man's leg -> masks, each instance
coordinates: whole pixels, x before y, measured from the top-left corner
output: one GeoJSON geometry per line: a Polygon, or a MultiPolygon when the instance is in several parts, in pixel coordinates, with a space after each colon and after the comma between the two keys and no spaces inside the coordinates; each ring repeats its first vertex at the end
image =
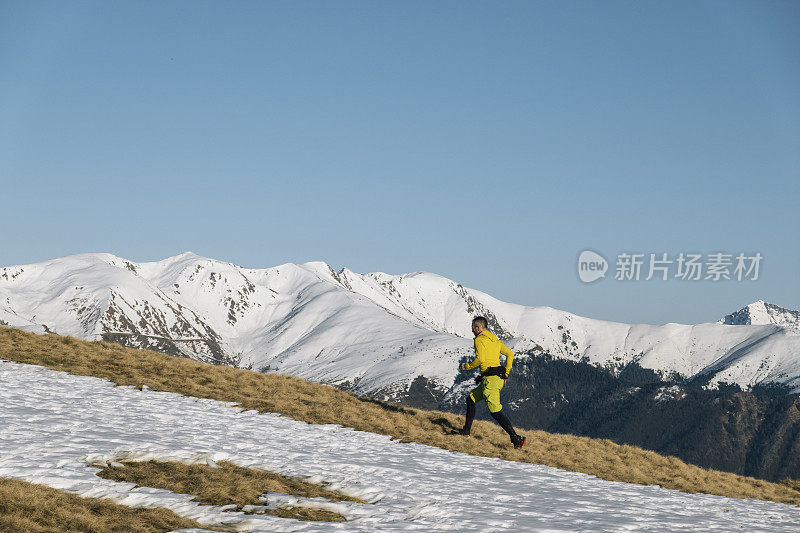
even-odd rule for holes
{"type": "Polygon", "coordinates": [[[465,435],[470,435],[472,425],[476,414],[476,400],[483,399],[483,391],[482,386],[479,386],[470,393],[467,397],[467,409],[465,423],[464,427],[460,430],[454,430],[450,433],[456,434],[465,435]]]}
{"type": "Polygon", "coordinates": [[[495,412],[490,412],[491,415],[501,426],[509,435],[513,442],[517,436],[518,436],[508,418],[500,411],[495,412]]]}
{"type": "Polygon", "coordinates": [[[467,400],[467,408],[465,424],[463,430],[462,428],[462,433],[466,434],[470,434],[472,425],[475,417],[476,411],[476,404],[471,395],[468,395],[467,400]]]}
{"type": "Polygon", "coordinates": [[[525,443],[526,438],[518,435],[515,431],[512,425],[506,416],[500,410],[495,412],[490,412],[491,416],[498,422],[509,435],[512,443],[515,448],[522,448],[525,443]]]}
{"type": "Polygon", "coordinates": [[[486,388],[486,395],[487,405],[491,415],[509,435],[511,441],[516,448],[521,448],[525,442],[525,438],[518,435],[515,431],[512,425],[506,416],[501,411],[502,407],[500,400],[500,391],[504,384],[503,379],[493,376],[488,379],[492,380],[486,388]]]}

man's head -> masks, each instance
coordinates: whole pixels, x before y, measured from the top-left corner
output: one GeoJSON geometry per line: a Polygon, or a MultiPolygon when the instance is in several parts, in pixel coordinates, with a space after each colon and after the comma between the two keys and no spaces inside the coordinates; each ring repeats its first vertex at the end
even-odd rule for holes
{"type": "Polygon", "coordinates": [[[476,336],[481,332],[488,329],[488,323],[485,317],[480,316],[474,318],[472,322],[472,333],[476,336]]]}

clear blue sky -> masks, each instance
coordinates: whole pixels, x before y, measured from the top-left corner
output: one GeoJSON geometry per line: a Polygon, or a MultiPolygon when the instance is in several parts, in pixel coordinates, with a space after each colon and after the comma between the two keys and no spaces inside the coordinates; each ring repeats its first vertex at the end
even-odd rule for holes
{"type": "Polygon", "coordinates": [[[759,298],[800,310],[800,3],[779,1],[575,2],[48,2],[0,1],[0,223],[3,229],[0,265],[22,264],[81,252],[106,251],[137,261],[155,260],[188,251],[253,268],[316,260],[362,272],[433,271],[510,302],[546,305],[597,318],[648,323],[713,321],[759,298]],[[618,252],[669,253],[760,252],[764,257],[758,282],[619,282],[610,278],[586,286],[577,279],[576,258],[586,247],[600,252],[613,262],[618,252]]]}

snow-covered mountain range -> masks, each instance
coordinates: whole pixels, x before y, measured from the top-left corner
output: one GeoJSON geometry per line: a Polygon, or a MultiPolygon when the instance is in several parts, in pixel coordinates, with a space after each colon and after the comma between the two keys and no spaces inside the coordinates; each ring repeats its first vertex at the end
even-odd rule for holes
{"type": "Polygon", "coordinates": [[[521,356],[546,352],[553,356],[615,368],[635,363],[664,375],[707,376],[710,383],[729,382],[747,388],[760,383],[778,383],[800,392],[800,331],[797,327],[797,314],[760,301],[750,305],[746,318],[740,311],[715,324],[626,324],[586,318],[548,307],[530,307],[504,302],[433,273],[390,275],[381,273],[359,274],[346,269],[337,272],[324,263],[287,264],[265,269],[250,269],[188,253],[156,262],[135,263],[107,253],[74,255],[35,264],[0,268],[0,323],[28,330],[119,342],[128,346],[149,348],[211,362],[284,372],[317,381],[348,386],[357,393],[401,394],[420,375],[444,392],[454,385],[458,360],[472,354],[471,317],[486,315],[493,331],[521,356]],[[755,311],[760,305],[768,310],[766,315],[755,311]]]}

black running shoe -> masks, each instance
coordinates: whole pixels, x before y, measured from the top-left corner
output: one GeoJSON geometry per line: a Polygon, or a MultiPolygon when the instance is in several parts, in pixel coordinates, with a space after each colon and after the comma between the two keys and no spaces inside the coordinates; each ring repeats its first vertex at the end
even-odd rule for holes
{"type": "Polygon", "coordinates": [[[470,437],[470,432],[462,428],[463,429],[457,430],[451,430],[450,434],[453,435],[459,435],[463,436],[470,437]]]}
{"type": "Polygon", "coordinates": [[[524,445],[526,441],[526,437],[517,435],[512,440],[515,449],[521,449],[524,445]]]}

